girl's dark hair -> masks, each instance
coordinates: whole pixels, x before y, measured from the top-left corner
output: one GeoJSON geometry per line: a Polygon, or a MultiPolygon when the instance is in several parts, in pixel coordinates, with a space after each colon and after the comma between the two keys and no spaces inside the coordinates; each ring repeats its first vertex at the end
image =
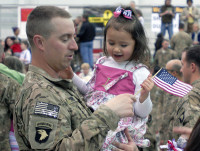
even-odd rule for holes
{"type": "MultiPolygon", "coordinates": [[[[135,61],[139,63],[142,63],[148,66],[149,66],[150,51],[147,44],[147,39],[142,25],[138,19],[135,12],[130,8],[132,7],[125,7],[124,11],[125,10],[132,10],[132,19],[128,19],[124,17],[122,13],[117,17],[112,16],[106,25],[104,32],[104,53],[107,57],[108,55],[108,53],[106,47],[106,38],[107,32],[109,28],[113,28],[118,31],[123,30],[131,34],[133,40],[134,38],[135,42],[135,47],[132,55],[129,60],[130,61],[134,60],[135,61]]],[[[122,8],[124,8],[123,6],[122,8]]]]}
{"type": "Polygon", "coordinates": [[[186,149],[185,147],[184,151],[195,151],[199,150],[200,146],[200,118],[199,118],[194,127],[188,141],[187,142],[186,149]]]}
{"type": "Polygon", "coordinates": [[[12,40],[11,36],[7,36],[9,37],[6,37],[5,41],[3,42],[5,42],[4,51],[5,53],[10,47],[7,42],[7,39],[11,39],[12,40]]]}

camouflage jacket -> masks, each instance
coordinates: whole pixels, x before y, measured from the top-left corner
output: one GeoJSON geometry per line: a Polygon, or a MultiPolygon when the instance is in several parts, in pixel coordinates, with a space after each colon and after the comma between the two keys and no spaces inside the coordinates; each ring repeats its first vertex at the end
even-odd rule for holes
{"type": "Polygon", "coordinates": [[[16,81],[1,73],[0,74],[0,151],[9,151],[11,150],[9,142],[9,134],[11,126],[11,119],[13,112],[15,101],[17,98],[20,88],[20,86],[16,81]]]}
{"type": "Polygon", "coordinates": [[[173,125],[176,126],[186,126],[192,128],[195,124],[200,116],[200,79],[195,81],[192,84],[193,88],[186,96],[179,100],[177,106],[175,114],[175,120],[173,125]]]}
{"type": "Polygon", "coordinates": [[[161,68],[161,67],[165,67],[166,63],[170,60],[175,59],[177,59],[177,55],[176,52],[170,49],[165,50],[162,48],[160,49],[156,52],[156,53],[154,61],[154,66],[157,66],[161,68]]]}
{"type": "Polygon", "coordinates": [[[76,87],[72,84],[71,80],[67,80],[55,79],[51,77],[43,70],[34,66],[30,66],[29,71],[26,75],[22,88],[21,94],[19,99],[16,103],[15,112],[15,134],[21,151],[22,150],[32,150],[77,151],[93,151],[100,150],[101,146],[103,143],[107,133],[110,129],[113,130],[117,127],[118,122],[120,118],[111,110],[104,105],[103,105],[93,113],[89,110],[78,91],[76,87]]]}
{"type": "Polygon", "coordinates": [[[163,102],[163,109],[162,118],[160,119],[161,123],[160,132],[160,139],[164,141],[164,143],[167,143],[168,140],[172,140],[173,139],[172,136],[172,129],[169,128],[169,123],[174,119],[173,112],[175,111],[177,103],[178,103],[179,97],[168,93],[166,92],[164,93],[163,102]]]}
{"type": "Polygon", "coordinates": [[[170,42],[171,48],[177,52],[177,56],[180,60],[183,51],[184,49],[191,46],[193,42],[189,34],[183,31],[181,31],[172,36],[172,38],[170,42]]]}

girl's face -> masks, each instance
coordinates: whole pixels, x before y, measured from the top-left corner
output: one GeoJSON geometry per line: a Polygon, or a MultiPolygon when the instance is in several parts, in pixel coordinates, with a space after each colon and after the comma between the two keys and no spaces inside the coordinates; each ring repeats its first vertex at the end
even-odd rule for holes
{"type": "Polygon", "coordinates": [[[110,56],[117,62],[119,62],[128,61],[132,55],[133,52],[135,47],[135,41],[129,33],[123,30],[118,31],[111,27],[107,30],[106,39],[106,48],[109,55],[110,56]]]}
{"type": "Polygon", "coordinates": [[[9,47],[13,45],[13,40],[10,39],[12,38],[8,38],[6,41],[6,42],[9,47]]]}

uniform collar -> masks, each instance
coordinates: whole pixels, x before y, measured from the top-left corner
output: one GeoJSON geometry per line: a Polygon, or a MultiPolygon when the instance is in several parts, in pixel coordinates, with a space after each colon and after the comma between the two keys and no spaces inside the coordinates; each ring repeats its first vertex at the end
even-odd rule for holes
{"type": "Polygon", "coordinates": [[[29,71],[33,72],[40,75],[46,79],[46,80],[50,81],[50,82],[62,87],[62,88],[67,89],[72,89],[73,85],[72,80],[70,79],[66,79],[64,80],[60,78],[54,78],[50,76],[47,72],[40,68],[32,65],[29,66],[29,71]]]}
{"type": "Polygon", "coordinates": [[[195,81],[191,84],[193,87],[194,87],[200,84],[200,79],[199,79],[195,81]]]}

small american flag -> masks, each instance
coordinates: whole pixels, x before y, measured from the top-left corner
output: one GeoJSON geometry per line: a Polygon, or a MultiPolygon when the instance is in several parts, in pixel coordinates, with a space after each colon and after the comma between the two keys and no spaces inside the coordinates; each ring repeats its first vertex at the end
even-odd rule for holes
{"type": "Polygon", "coordinates": [[[192,86],[183,82],[179,81],[176,77],[173,76],[164,69],[162,68],[155,76],[153,79],[154,83],[159,87],[165,91],[169,93],[180,97],[184,97],[192,88],[192,86]]]}

